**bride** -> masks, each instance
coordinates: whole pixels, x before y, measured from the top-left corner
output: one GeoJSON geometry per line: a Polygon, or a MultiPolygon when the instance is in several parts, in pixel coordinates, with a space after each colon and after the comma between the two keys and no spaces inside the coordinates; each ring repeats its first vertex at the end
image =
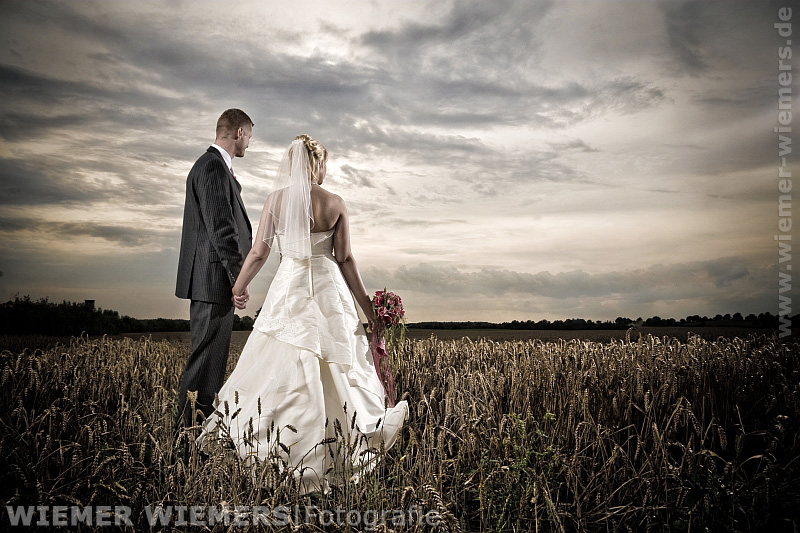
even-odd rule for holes
{"type": "Polygon", "coordinates": [[[327,150],[320,142],[302,134],[291,143],[283,157],[273,189],[264,206],[255,240],[232,290],[234,302],[239,306],[248,298],[248,286],[273,251],[280,253],[281,261],[253,329],[234,369],[218,394],[214,412],[205,422],[197,443],[202,448],[207,435],[228,429],[240,455],[247,460],[281,457],[302,482],[306,491],[327,490],[328,482],[342,467],[333,438],[352,442],[345,460],[354,479],[372,468],[376,460],[375,449],[392,447],[408,415],[408,402],[401,401],[391,408],[385,406],[385,392],[372,362],[368,341],[354,304],[353,296],[367,317],[370,327],[374,327],[374,312],[351,250],[347,211],[342,198],[321,188],[326,174],[327,150]]]}

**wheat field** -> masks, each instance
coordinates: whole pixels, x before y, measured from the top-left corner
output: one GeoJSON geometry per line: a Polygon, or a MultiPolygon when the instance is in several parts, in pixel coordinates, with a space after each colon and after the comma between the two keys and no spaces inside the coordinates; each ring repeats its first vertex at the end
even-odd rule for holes
{"type": "MultiPolygon", "coordinates": [[[[797,341],[784,343],[768,335],[712,340],[630,335],[610,342],[521,340],[515,341],[415,339],[405,341],[392,356],[396,388],[410,404],[410,417],[399,441],[388,451],[379,448],[380,465],[356,483],[344,481],[325,494],[300,495],[292,472],[275,461],[264,461],[251,471],[221,439],[204,459],[195,450],[186,458],[172,435],[177,385],[187,353],[187,344],[179,340],[76,338],[36,351],[15,346],[2,352],[0,431],[2,498],[4,505],[128,506],[133,510],[130,531],[152,529],[143,509],[159,506],[210,506],[261,505],[269,507],[359,510],[372,519],[354,524],[293,517],[273,529],[312,531],[721,531],[797,531],[800,494],[800,360],[797,341]],[[397,509],[436,514],[436,523],[403,520],[397,509]]],[[[272,530],[271,524],[229,525],[215,523],[194,530],[272,530]]],[[[344,448],[353,441],[344,420],[337,427],[344,448]]],[[[228,369],[232,370],[242,346],[235,342],[228,369]]],[[[157,529],[187,529],[173,522],[157,529]]],[[[10,518],[4,514],[0,525],[7,528],[10,518]]],[[[197,432],[183,434],[186,442],[197,432]]]]}

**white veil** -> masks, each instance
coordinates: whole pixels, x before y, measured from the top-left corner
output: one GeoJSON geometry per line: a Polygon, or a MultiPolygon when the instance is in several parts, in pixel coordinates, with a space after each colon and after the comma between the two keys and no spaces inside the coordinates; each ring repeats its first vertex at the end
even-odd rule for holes
{"type": "Polygon", "coordinates": [[[277,235],[278,250],[283,257],[303,259],[311,256],[310,230],[313,225],[313,213],[310,196],[311,184],[309,169],[309,157],[303,140],[293,140],[283,157],[270,194],[267,199],[268,214],[262,239],[272,248],[277,235]]]}

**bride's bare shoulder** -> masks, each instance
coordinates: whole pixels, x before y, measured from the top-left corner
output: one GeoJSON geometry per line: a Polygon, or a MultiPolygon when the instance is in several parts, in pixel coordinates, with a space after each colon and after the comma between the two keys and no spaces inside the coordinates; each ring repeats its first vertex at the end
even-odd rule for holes
{"type": "Polygon", "coordinates": [[[276,201],[282,197],[283,189],[281,189],[270,192],[266,199],[266,203],[270,203],[276,201]]]}
{"type": "Polygon", "coordinates": [[[331,208],[339,208],[344,207],[345,203],[343,199],[338,195],[324,189],[320,187],[315,187],[312,192],[316,191],[319,199],[326,207],[331,208]]]}

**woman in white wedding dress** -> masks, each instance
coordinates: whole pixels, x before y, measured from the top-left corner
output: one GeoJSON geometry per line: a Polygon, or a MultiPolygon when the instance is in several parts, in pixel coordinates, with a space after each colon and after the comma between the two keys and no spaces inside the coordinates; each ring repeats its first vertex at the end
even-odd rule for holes
{"type": "Polygon", "coordinates": [[[240,303],[249,296],[247,288],[272,251],[281,253],[281,262],[247,342],[234,369],[220,390],[215,412],[206,421],[197,444],[202,447],[208,434],[216,431],[223,420],[242,458],[279,456],[302,477],[304,492],[327,489],[330,479],[341,475],[342,460],[350,462],[345,469],[356,478],[373,467],[377,457],[370,450],[392,447],[408,415],[407,401],[400,401],[393,407],[386,407],[385,392],[373,364],[369,344],[354,304],[354,296],[372,327],[375,315],[351,251],[347,212],[342,198],[321,188],[326,173],[327,151],[319,142],[306,135],[297,136],[285,153],[271,194],[267,198],[254,243],[233,289],[234,301],[240,303]],[[349,457],[332,457],[329,448],[335,452],[338,444],[323,441],[337,436],[337,426],[343,435],[338,439],[356,443],[349,457]],[[277,444],[279,429],[282,446],[277,444]]]}

